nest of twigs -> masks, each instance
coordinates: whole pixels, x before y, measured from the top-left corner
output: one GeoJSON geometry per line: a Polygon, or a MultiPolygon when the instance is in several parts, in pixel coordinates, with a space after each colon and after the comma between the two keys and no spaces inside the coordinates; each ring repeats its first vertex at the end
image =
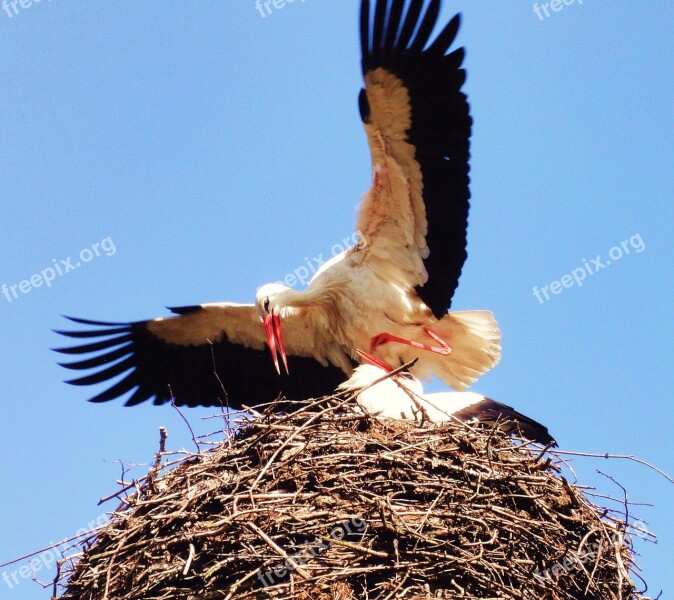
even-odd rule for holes
{"type": "Polygon", "coordinates": [[[560,461],[541,448],[491,428],[485,429],[462,424],[423,427],[419,423],[383,421],[359,413],[352,399],[332,398],[294,404],[292,413],[279,413],[280,404],[246,420],[236,434],[212,450],[186,457],[170,470],[156,465],[126,496],[111,523],[84,547],[79,561],[67,568],[67,583],[61,600],[135,600],[300,598],[310,600],[391,599],[395,598],[630,599],[643,598],[633,585],[634,566],[628,525],[616,512],[595,506],[581,491],[560,475],[560,461]]]}

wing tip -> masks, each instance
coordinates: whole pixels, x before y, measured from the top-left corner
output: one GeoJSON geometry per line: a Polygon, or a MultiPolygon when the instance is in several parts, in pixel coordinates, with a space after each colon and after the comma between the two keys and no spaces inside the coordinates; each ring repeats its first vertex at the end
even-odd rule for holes
{"type": "Polygon", "coordinates": [[[489,404],[491,408],[500,412],[498,419],[507,422],[511,422],[514,426],[515,430],[520,432],[525,437],[539,444],[549,447],[558,447],[557,441],[551,436],[547,427],[535,420],[519,412],[512,407],[506,405],[485,397],[485,401],[489,404]]]}
{"type": "Polygon", "coordinates": [[[182,316],[192,314],[203,310],[203,305],[187,305],[189,306],[173,307],[166,307],[169,311],[175,314],[182,316]]]}

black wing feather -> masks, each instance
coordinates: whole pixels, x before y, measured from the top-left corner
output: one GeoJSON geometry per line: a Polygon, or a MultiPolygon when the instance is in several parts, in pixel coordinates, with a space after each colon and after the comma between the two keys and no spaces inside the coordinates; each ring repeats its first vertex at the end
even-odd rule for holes
{"type": "MultiPolygon", "coordinates": [[[[96,368],[113,362],[128,355],[130,350],[129,346],[122,346],[106,354],[102,354],[89,359],[67,363],[59,363],[60,366],[75,370],[86,370],[96,368]]],[[[106,349],[109,347],[103,347],[106,349]]]]}
{"type": "Polygon", "coordinates": [[[391,5],[386,27],[387,31],[384,43],[384,58],[389,59],[394,48],[399,32],[405,1],[406,0],[394,0],[391,5]]]}
{"type": "Polygon", "coordinates": [[[481,424],[495,426],[507,432],[519,432],[525,437],[544,445],[557,446],[557,443],[544,425],[526,416],[509,406],[485,397],[483,400],[454,413],[455,418],[467,421],[476,418],[481,424]]]}
{"type": "MultiPolygon", "coordinates": [[[[112,337],[95,343],[72,347],[57,348],[53,349],[54,351],[65,354],[84,354],[112,348],[121,344],[132,341],[132,337],[129,333],[118,337],[112,337]]],[[[67,332],[55,330],[56,333],[70,337],[72,332],[67,332]]],[[[110,336],[115,336],[111,332],[110,336]]]]}
{"type": "Polygon", "coordinates": [[[381,59],[381,52],[384,48],[383,43],[384,39],[384,31],[388,4],[387,0],[378,0],[375,11],[375,17],[373,29],[373,53],[375,60],[381,59]]]}
{"type": "Polygon", "coordinates": [[[413,42],[409,49],[410,56],[421,53],[424,49],[428,41],[435,26],[440,10],[440,0],[431,0],[413,42]]]}
{"type": "Polygon", "coordinates": [[[424,0],[412,0],[407,12],[406,15],[403,27],[396,43],[397,48],[406,48],[408,45],[417,27],[419,16],[423,8],[424,0]]]}
{"type": "Polygon", "coordinates": [[[455,15],[428,49],[428,52],[442,56],[446,53],[453,42],[458,32],[460,25],[460,19],[459,15],[455,15]]]}

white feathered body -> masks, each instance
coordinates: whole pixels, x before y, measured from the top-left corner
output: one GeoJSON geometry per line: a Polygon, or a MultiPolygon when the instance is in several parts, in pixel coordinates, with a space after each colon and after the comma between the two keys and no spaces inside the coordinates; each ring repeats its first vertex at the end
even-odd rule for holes
{"type": "Polygon", "coordinates": [[[324,332],[325,344],[315,341],[321,348],[337,341],[345,357],[356,358],[350,349],[369,351],[372,338],[382,332],[433,346],[439,345],[423,331],[427,327],[451,346],[452,354],[446,356],[394,342],[383,344],[374,351],[375,356],[394,367],[418,359],[411,371],[418,377],[428,379],[435,373],[448,385],[459,390],[463,390],[497,362],[500,355],[500,330],[490,311],[471,311],[451,312],[438,321],[412,288],[395,279],[401,270],[396,263],[386,259],[378,260],[369,252],[366,261],[358,248],[354,247],[331,259],[314,276],[304,294],[309,294],[316,304],[308,310],[317,327],[314,332],[324,332]]]}
{"type": "Polygon", "coordinates": [[[471,392],[448,392],[424,394],[421,382],[409,373],[402,373],[392,376],[380,367],[368,364],[363,364],[356,368],[351,378],[339,386],[340,390],[353,392],[358,405],[365,413],[378,418],[413,421],[421,425],[429,423],[441,424],[453,421],[469,422],[495,427],[509,433],[519,433],[532,440],[545,445],[557,445],[544,425],[520,413],[511,407],[497,402],[480,394],[471,392]]]}

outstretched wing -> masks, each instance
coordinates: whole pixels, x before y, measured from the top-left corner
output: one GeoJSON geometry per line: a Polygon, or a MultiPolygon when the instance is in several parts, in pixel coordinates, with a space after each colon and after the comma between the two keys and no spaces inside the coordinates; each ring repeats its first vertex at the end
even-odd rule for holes
{"type": "Polygon", "coordinates": [[[121,376],[111,387],[92,398],[93,403],[112,400],[131,392],[125,404],[131,407],[151,398],[157,406],[173,399],[178,406],[225,406],[239,410],[243,405],[252,406],[271,401],[282,395],[290,399],[304,399],[329,394],[348,377],[339,367],[319,362],[309,353],[311,331],[292,317],[284,318],[283,327],[290,374],[278,375],[266,345],[262,323],[254,306],[223,303],[170,309],[180,316],[129,323],[110,323],[71,318],[76,323],[96,327],[88,330],[57,332],[79,340],[97,340],[82,345],[56,349],[57,352],[79,357],[76,362],[61,363],[64,367],[76,370],[95,370],[90,374],[67,382],[76,385],[100,384],[121,376]]]}
{"type": "Polygon", "coordinates": [[[367,241],[364,258],[386,270],[387,278],[398,285],[414,289],[438,319],[449,309],[466,256],[466,233],[469,204],[469,141],[472,123],[466,96],[461,90],[466,77],[462,65],[464,50],[460,48],[448,53],[459,27],[459,14],[450,21],[432,43],[428,43],[438,18],[441,0],[377,0],[373,18],[370,13],[371,0],[361,0],[362,67],[366,87],[360,92],[359,105],[372,157],[373,185],[363,200],[358,219],[358,229],[367,241]]]}

